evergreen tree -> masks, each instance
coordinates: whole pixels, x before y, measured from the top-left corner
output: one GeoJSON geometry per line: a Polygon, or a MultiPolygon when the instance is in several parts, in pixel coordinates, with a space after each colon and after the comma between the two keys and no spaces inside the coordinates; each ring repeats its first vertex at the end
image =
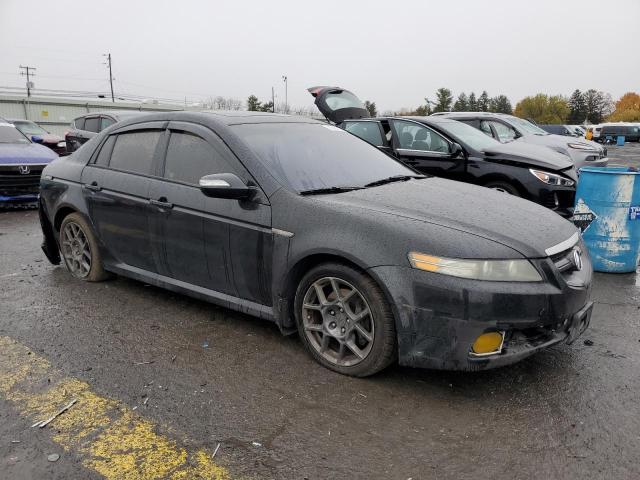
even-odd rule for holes
{"type": "Polygon", "coordinates": [[[376,117],[377,115],[377,111],[375,102],[371,102],[367,100],[367,101],[363,102],[366,109],[371,117],[376,117]]]}
{"type": "Polygon", "coordinates": [[[260,106],[259,107],[259,111],[266,112],[272,112],[273,110],[273,102],[270,101],[260,106]]]}
{"type": "Polygon", "coordinates": [[[478,110],[478,104],[475,93],[473,92],[472,91],[469,97],[468,103],[469,107],[469,111],[473,112],[477,112],[478,110]]]}
{"type": "Polygon", "coordinates": [[[496,113],[513,114],[512,106],[508,98],[504,95],[498,95],[498,96],[491,98],[489,102],[489,111],[496,113]]]}
{"type": "Polygon", "coordinates": [[[247,100],[247,110],[250,111],[259,111],[261,108],[261,103],[255,95],[250,95],[247,100]]]}
{"type": "Polygon", "coordinates": [[[482,93],[478,99],[478,111],[482,112],[486,112],[489,111],[489,98],[488,94],[485,89],[482,93]]]}
{"type": "Polygon", "coordinates": [[[451,106],[453,102],[453,97],[450,89],[444,88],[439,88],[436,92],[436,99],[433,110],[435,112],[446,112],[451,111],[451,106]]]}
{"type": "Polygon", "coordinates": [[[568,103],[570,108],[570,112],[569,116],[567,120],[569,124],[582,124],[587,118],[587,111],[585,97],[579,89],[576,89],[569,98],[568,103]]]}
{"type": "Polygon", "coordinates": [[[462,112],[469,111],[469,103],[467,95],[463,92],[461,93],[460,93],[456,101],[453,106],[453,111],[462,112]]]}

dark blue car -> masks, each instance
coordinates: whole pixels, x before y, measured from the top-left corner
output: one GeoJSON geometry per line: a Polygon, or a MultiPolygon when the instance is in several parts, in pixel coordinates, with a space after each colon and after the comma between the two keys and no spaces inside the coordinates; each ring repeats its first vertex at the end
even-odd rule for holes
{"type": "Polygon", "coordinates": [[[40,178],[43,168],[58,156],[55,152],[46,147],[32,142],[13,125],[0,119],[0,204],[11,203],[30,203],[38,200],[40,178]]]}

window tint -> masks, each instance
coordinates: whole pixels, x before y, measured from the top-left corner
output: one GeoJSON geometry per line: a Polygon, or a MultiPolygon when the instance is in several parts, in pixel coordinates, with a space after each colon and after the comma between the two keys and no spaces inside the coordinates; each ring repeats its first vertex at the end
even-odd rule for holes
{"type": "Polygon", "coordinates": [[[101,117],[100,130],[101,131],[108,127],[109,126],[115,123],[116,122],[112,119],[107,117],[101,117]]]}
{"type": "Polygon", "coordinates": [[[109,164],[111,168],[134,172],[144,174],[150,174],[153,156],[161,134],[161,131],[138,131],[136,132],[124,133],[117,136],[109,164]]]}
{"type": "Polygon", "coordinates": [[[108,166],[110,156],[117,136],[109,136],[105,143],[103,145],[99,153],[94,162],[97,165],[108,166]]]}
{"type": "Polygon", "coordinates": [[[85,121],[84,130],[87,131],[94,132],[98,132],[99,124],[99,117],[89,117],[91,118],[86,118],[85,121]]]}
{"type": "Polygon", "coordinates": [[[84,117],[81,117],[74,120],[74,127],[81,130],[84,129],[85,119],[84,117]]]}
{"type": "Polygon", "coordinates": [[[399,162],[392,159],[377,148],[332,125],[312,123],[266,123],[238,125],[232,127],[235,131],[255,153],[263,164],[275,178],[296,191],[300,191],[337,186],[362,186],[368,183],[394,175],[415,175],[414,171],[405,167],[399,162]]]}
{"type": "Polygon", "coordinates": [[[516,133],[514,129],[499,122],[493,121],[489,122],[494,128],[498,136],[498,140],[502,143],[513,141],[516,137],[516,133]]]}
{"type": "Polygon", "coordinates": [[[207,141],[193,134],[185,132],[172,132],[167,151],[164,173],[165,178],[197,185],[200,178],[206,175],[232,172],[226,161],[221,156],[207,141]]]}
{"type": "Polygon", "coordinates": [[[440,153],[449,153],[450,149],[449,144],[443,137],[428,127],[411,122],[399,121],[394,121],[393,125],[401,149],[406,149],[437,152],[440,153]]]}
{"type": "Polygon", "coordinates": [[[345,129],[349,132],[376,146],[383,146],[385,143],[382,136],[379,124],[376,122],[348,122],[345,129]]]}

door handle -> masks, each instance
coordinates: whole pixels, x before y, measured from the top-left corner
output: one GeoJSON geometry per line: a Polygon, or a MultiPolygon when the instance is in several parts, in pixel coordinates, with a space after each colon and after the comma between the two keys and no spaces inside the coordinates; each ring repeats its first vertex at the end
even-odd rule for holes
{"type": "Polygon", "coordinates": [[[101,187],[98,185],[96,181],[94,181],[90,184],[85,184],[84,187],[89,190],[94,191],[94,192],[101,191],[101,187]]]}
{"type": "Polygon", "coordinates": [[[162,209],[172,209],[174,205],[172,203],[168,202],[166,197],[161,197],[157,200],[151,199],[149,201],[150,204],[162,209]]]}

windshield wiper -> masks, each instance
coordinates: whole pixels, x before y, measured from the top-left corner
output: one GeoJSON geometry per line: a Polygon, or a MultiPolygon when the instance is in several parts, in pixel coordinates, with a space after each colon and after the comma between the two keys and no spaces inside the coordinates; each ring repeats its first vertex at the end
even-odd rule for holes
{"type": "Polygon", "coordinates": [[[333,186],[331,187],[326,187],[320,188],[301,191],[299,195],[308,195],[325,194],[338,193],[342,193],[350,191],[362,189],[362,187],[346,186],[341,187],[339,186],[333,186]]]}
{"type": "Polygon", "coordinates": [[[403,181],[407,181],[413,179],[418,179],[427,178],[426,176],[418,175],[397,175],[378,180],[365,184],[365,188],[377,186],[395,182],[403,181]]]}

